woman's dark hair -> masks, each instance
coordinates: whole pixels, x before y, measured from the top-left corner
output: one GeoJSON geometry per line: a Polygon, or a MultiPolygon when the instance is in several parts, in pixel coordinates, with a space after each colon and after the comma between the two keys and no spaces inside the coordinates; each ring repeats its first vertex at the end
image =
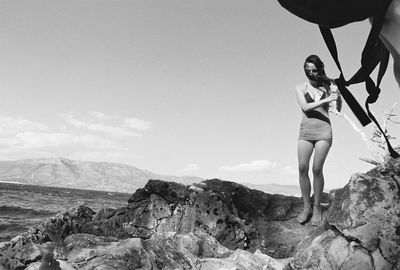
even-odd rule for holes
{"type": "Polygon", "coordinates": [[[305,68],[306,63],[310,63],[315,65],[314,66],[317,68],[318,74],[317,79],[322,86],[323,84],[324,88],[328,91],[329,94],[330,89],[329,85],[333,80],[326,76],[326,74],[324,68],[324,64],[320,58],[316,55],[310,55],[305,59],[304,68],[305,68]]]}
{"type": "Polygon", "coordinates": [[[325,72],[324,68],[324,64],[320,58],[316,55],[310,55],[305,59],[304,68],[306,63],[310,63],[314,64],[318,71],[318,74],[321,75],[326,75],[325,72]]]}

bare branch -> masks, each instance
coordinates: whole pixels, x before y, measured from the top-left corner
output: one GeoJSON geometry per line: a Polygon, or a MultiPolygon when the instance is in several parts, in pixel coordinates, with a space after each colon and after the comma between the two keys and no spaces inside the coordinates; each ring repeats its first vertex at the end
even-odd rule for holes
{"type": "Polygon", "coordinates": [[[391,119],[388,120],[394,123],[399,124],[400,124],[400,122],[399,121],[395,121],[391,119]]]}
{"type": "Polygon", "coordinates": [[[374,160],[365,158],[358,158],[361,160],[374,165],[376,166],[380,165],[380,163],[374,160]]]}

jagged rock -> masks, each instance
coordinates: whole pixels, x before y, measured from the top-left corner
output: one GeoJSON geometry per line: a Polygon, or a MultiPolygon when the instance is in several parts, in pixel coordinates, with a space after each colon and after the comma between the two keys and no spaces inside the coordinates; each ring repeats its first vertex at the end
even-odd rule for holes
{"type": "Polygon", "coordinates": [[[327,214],[326,229],[313,232],[309,237],[297,246],[293,264],[296,269],[361,269],[365,270],[372,269],[397,269],[400,261],[400,193],[399,185],[395,178],[400,175],[400,160],[387,159],[385,163],[364,174],[359,173],[352,176],[348,184],[343,188],[331,192],[332,201],[327,214]]]}
{"type": "Polygon", "coordinates": [[[126,238],[136,237],[148,240],[155,232],[160,233],[172,231],[183,234],[199,230],[213,236],[223,245],[230,249],[243,248],[253,251],[257,249],[276,258],[291,257],[295,247],[313,228],[309,226],[301,226],[295,220],[301,209],[302,202],[300,198],[267,194],[257,190],[251,190],[242,185],[231,182],[214,179],[205,181],[195,186],[186,186],[178,183],[155,180],[150,180],[145,187],[136,191],[129,200],[128,207],[117,209],[113,215],[108,215],[105,219],[96,214],[96,219],[85,224],[82,228],[81,232],[99,235],[126,238]]]}
{"type": "MultiPolygon", "coordinates": [[[[76,270],[78,269],[72,266],[72,265],[67,262],[61,260],[57,260],[58,264],[59,264],[59,268],[62,270],[76,270]]],[[[41,264],[40,262],[36,262],[31,264],[24,270],[40,270],[41,264]]]]}
{"type": "Polygon", "coordinates": [[[384,180],[370,177],[367,175],[355,175],[352,180],[343,192],[349,194],[346,198],[340,201],[334,201],[329,211],[328,221],[339,230],[348,238],[354,238],[359,240],[361,245],[371,251],[380,250],[383,257],[391,263],[395,263],[399,257],[400,247],[400,202],[397,184],[392,180],[384,180]]]}
{"type": "Polygon", "coordinates": [[[81,205],[49,219],[48,222],[33,227],[27,232],[15,237],[9,241],[0,244],[0,265],[4,265],[7,269],[24,269],[26,265],[33,261],[41,260],[43,250],[50,250],[54,248],[55,244],[63,240],[67,236],[79,232],[82,225],[92,220],[94,213],[91,209],[83,205],[81,205]]]}
{"type": "Polygon", "coordinates": [[[299,244],[297,248],[297,252],[293,261],[293,269],[348,269],[361,270],[374,269],[372,259],[369,254],[368,250],[364,248],[354,241],[349,241],[345,238],[331,230],[324,230],[323,228],[314,232],[306,239],[299,244]]]}
{"type": "Polygon", "coordinates": [[[101,209],[94,215],[92,220],[95,221],[107,219],[115,215],[116,211],[115,209],[109,208],[105,208],[101,209]]]}
{"type": "MultiPolygon", "coordinates": [[[[218,266],[223,265],[231,265],[236,269],[250,269],[254,270],[261,269],[267,264],[271,267],[267,269],[279,269],[283,270],[288,269],[290,260],[276,260],[258,251],[253,254],[247,251],[237,250],[234,252],[222,246],[213,238],[205,234],[196,235],[191,233],[185,235],[168,232],[170,233],[155,234],[150,238],[145,240],[138,238],[130,238],[122,240],[97,236],[86,234],[77,234],[69,236],[63,241],[63,245],[67,247],[64,251],[63,256],[68,260],[68,266],[83,270],[95,269],[126,270],[130,269],[153,270],[196,269],[200,270],[209,269],[219,269],[218,266]],[[214,257],[210,260],[205,257],[206,255],[214,257]]],[[[38,270],[41,264],[36,262],[30,264],[27,269],[32,270],[38,270]]],[[[62,261],[59,262],[62,270],[62,261]]],[[[55,254],[55,256],[60,256],[60,254],[55,254]]]]}
{"type": "Polygon", "coordinates": [[[198,264],[196,269],[203,270],[229,269],[246,270],[288,270],[292,269],[290,265],[291,259],[274,259],[271,257],[262,253],[258,250],[255,252],[253,254],[245,250],[237,249],[228,257],[223,259],[207,258],[199,260],[198,264]]]}
{"type": "Polygon", "coordinates": [[[166,269],[218,269],[218,264],[228,268],[232,265],[237,269],[286,269],[297,244],[308,236],[315,228],[308,224],[304,226],[297,223],[296,218],[303,206],[300,198],[268,194],[231,182],[212,179],[197,185],[187,186],[173,182],[150,180],[145,187],[136,191],[131,197],[126,207],[115,209],[102,209],[96,213],[84,206],[74,208],[53,218],[4,244],[0,244],[0,263],[7,269],[24,269],[29,265],[30,269],[34,269],[45,253],[52,252],[57,260],[66,261],[79,269],[166,269]]]}

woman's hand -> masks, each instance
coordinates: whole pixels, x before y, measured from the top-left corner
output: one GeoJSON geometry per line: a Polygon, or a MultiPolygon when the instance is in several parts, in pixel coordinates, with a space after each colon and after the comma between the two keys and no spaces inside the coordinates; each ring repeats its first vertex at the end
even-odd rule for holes
{"type": "Polygon", "coordinates": [[[332,92],[334,93],[331,93],[329,97],[326,98],[327,102],[328,102],[336,101],[338,98],[338,94],[336,92],[332,92]]]}

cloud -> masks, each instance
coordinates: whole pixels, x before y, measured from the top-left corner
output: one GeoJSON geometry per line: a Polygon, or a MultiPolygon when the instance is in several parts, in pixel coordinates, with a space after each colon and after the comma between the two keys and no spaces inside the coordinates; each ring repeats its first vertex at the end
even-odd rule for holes
{"type": "Polygon", "coordinates": [[[25,119],[21,117],[13,117],[5,116],[7,117],[0,116],[0,137],[4,137],[12,135],[17,133],[20,132],[28,130],[31,131],[47,131],[49,128],[45,125],[41,123],[25,119]]]}
{"type": "MultiPolygon", "coordinates": [[[[27,131],[25,132],[21,132],[9,137],[4,138],[0,138],[0,159],[4,160],[15,159],[62,156],[63,157],[74,158],[80,160],[84,157],[84,152],[87,156],[90,153],[102,153],[97,155],[100,162],[100,157],[103,157],[103,161],[113,157],[110,153],[122,153],[124,152],[132,158],[132,152],[117,142],[93,135],[87,134],[80,135],[61,132],[43,132],[27,131]]],[[[114,161],[112,158],[108,160],[114,161]]]]}
{"type": "Polygon", "coordinates": [[[119,144],[112,141],[97,136],[91,135],[76,135],[67,133],[55,132],[36,132],[29,131],[17,133],[15,136],[8,138],[0,138],[0,145],[4,148],[10,147],[16,149],[42,149],[70,147],[73,146],[82,147],[92,149],[109,149],[120,148],[119,144]]]}
{"type": "Polygon", "coordinates": [[[74,113],[62,114],[60,118],[63,118],[67,124],[77,128],[82,128],[94,132],[100,132],[105,134],[116,138],[127,137],[139,137],[143,135],[137,132],[139,131],[143,131],[148,129],[152,126],[151,122],[134,118],[121,118],[113,116],[109,116],[101,112],[91,112],[86,116],[76,117],[74,113]]]}
{"type": "Polygon", "coordinates": [[[133,118],[128,118],[109,116],[100,112],[90,112],[82,116],[78,116],[74,113],[70,113],[60,114],[59,116],[63,121],[58,126],[52,126],[18,116],[0,116],[0,159],[16,159],[60,156],[77,159],[128,163],[133,164],[138,157],[131,149],[131,141],[120,139],[142,136],[141,131],[146,129],[153,125],[150,122],[133,118]],[[125,119],[130,119],[130,121],[126,122],[125,119]],[[131,123],[128,127],[126,123],[131,123]]]}
{"type": "Polygon", "coordinates": [[[151,128],[153,124],[151,122],[134,118],[125,118],[124,121],[124,126],[132,129],[141,130],[146,130],[151,128]]]}
{"type": "MultiPolygon", "coordinates": [[[[62,149],[73,148],[88,149],[121,149],[122,147],[118,142],[93,134],[82,134],[71,131],[64,127],[60,129],[51,128],[45,124],[20,117],[0,116],[0,152],[4,153],[32,151],[33,154],[39,151],[41,153],[50,151],[50,149],[62,149]]],[[[88,128],[91,126],[83,121],[77,120],[70,114],[61,115],[67,122],[76,127],[83,127],[88,128]]],[[[118,130],[107,130],[107,127],[95,127],[92,129],[104,129],[108,131],[122,132],[118,130]]]]}
{"type": "Polygon", "coordinates": [[[87,126],[88,129],[94,131],[102,132],[114,137],[125,137],[134,136],[138,137],[143,136],[140,134],[132,131],[128,129],[116,126],[112,126],[103,124],[102,123],[99,123],[95,124],[91,124],[87,126]]]}
{"type": "Polygon", "coordinates": [[[285,173],[291,175],[297,175],[298,173],[298,169],[291,166],[286,166],[283,168],[284,172],[285,173]]]}
{"type": "Polygon", "coordinates": [[[93,111],[89,113],[90,116],[98,120],[102,120],[108,119],[112,118],[108,116],[104,113],[95,111],[93,111]]]}
{"type": "Polygon", "coordinates": [[[254,172],[267,171],[272,169],[276,167],[277,163],[275,162],[271,162],[267,160],[256,160],[249,163],[245,163],[236,165],[234,166],[224,166],[220,168],[221,171],[234,172],[254,172]]]}
{"type": "Polygon", "coordinates": [[[192,173],[200,171],[201,169],[197,164],[191,163],[193,164],[189,164],[184,167],[184,168],[179,170],[179,172],[184,173],[192,173]]]}
{"type": "Polygon", "coordinates": [[[66,123],[72,126],[80,128],[81,127],[87,127],[88,125],[89,124],[84,121],[76,119],[72,113],[68,113],[66,114],[61,114],[60,117],[66,121],[66,123]]]}

